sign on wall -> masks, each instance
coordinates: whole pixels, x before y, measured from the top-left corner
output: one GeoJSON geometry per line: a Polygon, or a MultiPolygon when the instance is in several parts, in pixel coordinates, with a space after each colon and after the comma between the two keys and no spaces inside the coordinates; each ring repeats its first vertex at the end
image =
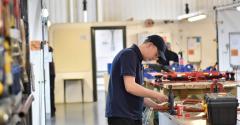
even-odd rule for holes
{"type": "Polygon", "coordinates": [[[193,36],[195,37],[188,37],[187,40],[187,56],[188,62],[193,63],[200,63],[201,61],[201,37],[197,36],[193,36]]]}
{"type": "Polygon", "coordinates": [[[240,32],[230,32],[229,35],[229,44],[230,50],[229,48],[230,53],[229,51],[230,55],[229,57],[230,61],[230,65],[233,66],[240,66],[240,32]]]}

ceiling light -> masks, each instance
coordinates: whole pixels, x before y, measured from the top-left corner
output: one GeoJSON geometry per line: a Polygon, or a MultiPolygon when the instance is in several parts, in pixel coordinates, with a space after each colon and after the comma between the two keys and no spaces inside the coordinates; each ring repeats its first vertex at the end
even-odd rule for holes
{"type": "Polygon", "coordinates": [[[195,16],[199,15],[203,13],[202,11],[198,11],[196,12],[190,13],[181,15],[177,17],[177,20],[181,20],[189,18],[195,16]]]}
{"type": "Polygon", "coordinates": [[[236,10],[240,11],[240,6],[239,6],[235,8],[238,9],[236,10]]]}
{"type": "Polygon", "coordinates": [[[42,11],[42,17],[47,18],[49,15],[48,10],[45,8],[43,8],[42,11]]]}
{"type": "Polygon", "coordinates": [[[47,22],[47,26],[50,27],[51,25],[51,21],[49,19],[47,22]]]}
{"type": "Polygon", "coordinates": [[[194,16],[189,18],[188,19],[189,22],[192,22],[204,19],[207,17],[205,14],[201,14],[201,15],[194,16]]]}
{"type": "Polygon", "coordinates": [[[197,15],[197,13],[188,13],[190,14],[186,14],[178,16],[177,19],[180,20],[184,19],[197,15]]]}

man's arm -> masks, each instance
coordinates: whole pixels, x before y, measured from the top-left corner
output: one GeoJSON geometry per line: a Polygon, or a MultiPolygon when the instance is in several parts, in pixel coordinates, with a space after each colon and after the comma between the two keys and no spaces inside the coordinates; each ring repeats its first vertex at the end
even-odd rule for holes
{"type": "Polygon", "coordinates": [[[163,104],[164,103],[160,104],[159,104],[155,102],[149,98],[144,98],[144,102],[145,106],[150,107],[151,107],[155,110],[160,111],[164,111],[168,110],[168,102],[167,104],[166,102],[167,105],[163,104]]]}
{"type": "Polygon", "coordinates": [[[135,77],[131,76],[124,76],[124,81],[125,89],[127,92],[137,96],[151,98],[153,98],[159,101],[159,102],[163,102],[167,100],[167,97],[165,95],[161,94],[160,93],[146,88],[136,83],[135,82],[135,77]]]}
{"type": "Polygon", "coordinates": [[[145,106],[149,107],[153,107],[153,108],[157,107],[157,103],[152,100],[149,98],[144,98],[144,102],[145,106]]]}

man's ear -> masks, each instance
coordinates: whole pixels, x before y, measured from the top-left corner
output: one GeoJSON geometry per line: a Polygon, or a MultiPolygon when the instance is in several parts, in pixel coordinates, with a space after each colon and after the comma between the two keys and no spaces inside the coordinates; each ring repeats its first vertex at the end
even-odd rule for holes
{"type": "Polygon", "coordinates": [[[152,42],[148,42],[147,45],[148,48],[152,47],[154,44],[152,42]]]}

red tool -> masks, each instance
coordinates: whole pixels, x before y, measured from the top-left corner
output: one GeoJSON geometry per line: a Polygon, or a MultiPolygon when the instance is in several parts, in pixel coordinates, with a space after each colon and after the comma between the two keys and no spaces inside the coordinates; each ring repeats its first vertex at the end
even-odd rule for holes
{"type": "Polygon", "coordinates": [[[224,84],[219,83],[217,79],[214,79],[212,84],[210,86],[210,92],[214,93],[223,92],[224,92],[223,85],[224,84]]]}
{"type": "Polygon", "coordinates": [[[192,72],[167,72],[163,73],[163,78],[166,79],[170,80],[171,81],[199,81],[210,80],[224,78],[227,80],[230,80],[228,79],[227,79],[225,73],[223,73],[216,71],[205,72],[199,71],[196,71],[192,72]]]}

